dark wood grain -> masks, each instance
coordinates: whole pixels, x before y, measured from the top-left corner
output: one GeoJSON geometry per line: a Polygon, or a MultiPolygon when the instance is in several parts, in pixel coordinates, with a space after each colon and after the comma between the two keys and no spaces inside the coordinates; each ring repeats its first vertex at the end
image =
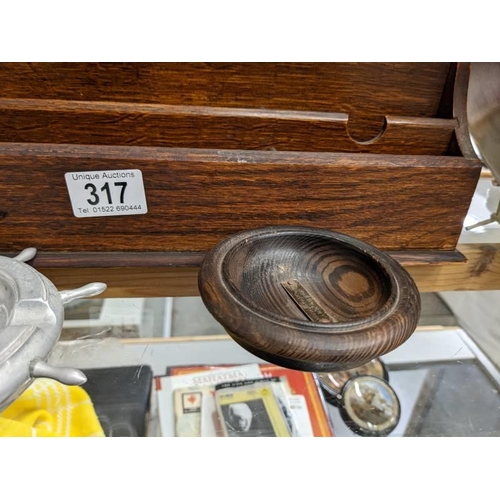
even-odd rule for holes
{"type": "Polygon", "coordinates": [[[108,63],[0,63],[0,97],[12,99],[55,99],[85,101],[111,101],[174,105],[205,106],[349,113],[351,120],[350,130],[353,137],[361,141],[370,140],[379,133],[386,115],[414,117],[436,117],[450,64],[446,63],[108,63]]]}
{"type": "Polygon", "coordinates": [[[93,102],[23,99],[0,99],[0,142],[15,142],[150,146],[163,147],[301,151],[356,152],[399,154],[422,154],[441,155],[447,152],[457,121],[431,118],[387,116],[383,132],[375,139],[360,143],[351,137],[348,115],[344,113],[335,113],[186,106],[105,102],[93,102]]]}
{"type": "MultiPolygon", "coordinates": [[[[144,273],[148,274],[147,269],[170,268],[196,268],[200,266],[205,256],[205,252],[90,252],[86,253],[78,252],[38,252],[30,264],[37,268],[65,269],[86,268],[107,269],[111,268],[134,269],[142,268],[144,273]]],[[[391,251],[387,253],[403,266],[421,265],[425,264],[436,265],[454,264],[463,262],[467,259],[460,251],[391,251]]],[[[13,253],[3,253],[2,255],[12,258],[16,256],[19,252],[13,253]]]]}
{"type": "Polygon", "coordinates": [[[471,63],[457,63],[457,69],[454,89],[453,110],[453,116],[458,120],[456,131],[456,140],[462,155],[466,158],[473,159],[477,158],[472,145],[469,130],[467,116],[467,107],[468,91],[471,67],[471,63]]]}
{"type": "Polygon", "coordinates": [[[453,103],[455,83],[456,77],[457,65],[456,61],[450,64],[446,81],[444,85],[438,110],[437,115],[442,118],[453,118],[453,103]]]}
{"type": "Polygon", "coordinates": [[[422,265],[424,264],[433,265],[456,264],[465,262],[466,258],[460,251],[456,250],[452,251],[393,251],[387,252],[390,256],[403,266],[422,265]]]}
{"type": "MultiPolygon", "coordinates": [[[[199,267],[206,253],[199,252],[110,252],[90,252],[86,253],[78,252],[63,252],[59,253],[47,252],[37,252],[36,257],[29,263],[35,267],[47,268],[115,268],[119,267],[124,269],[133,268],[180,268],[199,267]]],[[[446,255],[445,263],[455,252],[444,252],[446,255]]],[[[3,254],[13,258],[16,254],[3,254]]],[[[436,252],[431,252],[433,258],[437,258],[433,255],[436,252]]]]}
{"type": "Polygon", "coordinates": [[[415,284],[407,272],[389,256],[365,243],[347,236],[312,228],[290,227],[281,226],[258,229],[237,234],[223,241],[207,253],[200,270],[199,281],[200,294],[207,308],[235,341],[254,354],[272,363],[299,370],[322,372],[349,369],[359,366],[394,349],[406,341],[416,328],[420,312],[420,298],[415,284]],[[292,298],[281,284],[299,282],[303,292],[301,298],[292,298]],[[319,322],[308,319],[322,318],[319,322]]]}
{"type": "Polygon", "coordinates": [[[238,231],[267,225],[290,224],[332,229],[363,239],[385,250],[454,250],[480,171],[479,161],[431,156],[347,155],[346,154],[184,150],[176,149],[18,144],[1,144],[0,149],[0,210],[9,213],[0,223],[0,251],[15,251],[28,246],[36,246],[43,252],[77,251],[81,252],[110,251],[204,252],[224,238],[238,231]],[[118,169],[140,169],[143,174],[149,212],[144,215],[77,219],[73,214],[64,178],[66,172],[118,169]]]}

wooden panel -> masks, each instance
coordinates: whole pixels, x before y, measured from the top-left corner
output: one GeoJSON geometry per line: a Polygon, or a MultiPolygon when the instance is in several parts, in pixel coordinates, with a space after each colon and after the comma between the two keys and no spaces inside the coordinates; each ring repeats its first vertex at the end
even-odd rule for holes
{"type": "Polygon", "coordinates": [[[307,154],[266,152],[185,150],[175,149],[16,144],[2,144],[0,148],[0,212],[7,214],[0,222],[0,251],[13,251],[34,245],[43,251],[205,251],[222,239],[240,230],[263,226],[288,224],[313,226],[342,232],[365,240],[384,250],[454,250],[480,171],[480,162],[460,158],[312,153],[307,154]],[[145,215],[77,219],[73,215],[64,178],[65,172],[116,169],[140,169],[143,174],[149,212],[145,215]]]}
{"type": "Polygon", "coordinates": [[[58,268],[37,268],[57,286],[59,290],[75,288],[89,282],[101,281],[107,284],[108,288],[100,297],[104,298],[121,297],[157,297],[198,296],[198,268],[126,268],[74,268],[70,269],[58,268]]]}
{"type": "Polygon", "coordinates": [[[454,117],[453,110],[454,91],[456,76],[457,67],[458,63],[454,62],[450,64],[446,81],[444,85],[443,91],[441,96],[441,100],[437,114],[440,118],[450,118],[454,117]]]}
{"type": "Polygon", "coordinates": [[[370,140],[380,131],[383,117],[387,115],[429,117],[436,116],[449,69],[451,63],[107,63],[0,63],[0,97],[97,101],[111,101],[176,105],[237,107],[349,113],[352,120],[351,133],[357,140],[370,140]]]}
{"type": "MultiPolygon", "coordinates": [[[[199,295],[197,282],[198,278],[198,268],[189,267],[179,268],[104,268],[51,268],[43,266],[36,267],[57,285],[59,289],[75,288],[91,281],[102,281],[108,283],[108,289],[103,296],[108,297],[136,297],[195,296],[199,295]]],[[[466,244],[457,247],[465,256],[468,261],[441,265],[434,265],[406,263],[405,267],[416,282],[420,292],[492,290],[500,290],[500,244],[488,244],[480,245],[466,244]]]]}
{"type": "MultiPolygon", "coordinates": [[[[200,252],[90,252],[86,253],[78,252],[63,252],[59,253],[47,252],[38,252],[30,264],[38,268],[106,268],[121,267],[125,269],[136,268],[168,268],[199,267],[206,253],[200,252]]],[[[400,263],[404,265],[427,264],[434,265],[466,261],[462,253],[456,251],[392,251],[388,253],[400,263]]],[[[4,253],[5,256],[13,258],[18,253],[4,253]]]]}
{"type": "Polygon", "coordinates": [[[472,145],[469,130],[467,115],[467,109],[468,91],[471,68],[471,63],[457,63],[457,69],[454,89],[453,110],[453,116],[457,118],[458,125],[456,132],[456,140],[461,153],[464,157],[473,159],[478,158],[472,145]]]}
{"type": "Polygon", "coordinates": [[[302,151],[353,152],[442,155],[446,154],[457,120],[387,116],[384,130],[373,140],[361,143],[351,138],[348,123],[348,115],[344,113],[333,113],[242,109],[122,103],[61,101],[55,100],[17,99],[0,99],[0,142],[16,142],[151,146],[162,147],[302,151]]]}
{"type": "Polygon", "coordinates": [[[500,244],[466,244],[458,246],[458,250],[464,254],[467,260],[466,262],[447,266],[428,266],[434,270],[432,271],[424,266],[413,266],[407,269],[418,284],[420,292],[448,291],[500,290],[500,244]]]}

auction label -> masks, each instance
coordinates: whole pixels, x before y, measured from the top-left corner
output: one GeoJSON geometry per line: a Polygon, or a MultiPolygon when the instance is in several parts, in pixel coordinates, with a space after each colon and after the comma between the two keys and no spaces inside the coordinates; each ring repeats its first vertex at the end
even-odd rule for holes
{"type": "Polygon", "coordinates": [[[77,218],[88,217],[119,216],[128,215],[147,214],[147,208],[145,192],[143,183],[142,172],[135,170],[116,170],[66,173],[65,178],[74,214],[77,218]]]}

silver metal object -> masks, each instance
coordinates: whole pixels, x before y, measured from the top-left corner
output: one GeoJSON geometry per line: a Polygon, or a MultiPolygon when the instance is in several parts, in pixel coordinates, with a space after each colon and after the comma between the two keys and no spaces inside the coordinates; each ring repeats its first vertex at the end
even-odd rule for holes
{"type": "Polygon", "coordinates": [[[72,302],[75,300],[83,298],[95,296],[101,294],[106,288],[106,284],[98,282],[94,282],[83,286],[77,289],[71,290],[61,291],[60,293],[63,304],[67,304],[72,302]]]}
{"type": "Polygon", "coordinates": [[[467,99],[467,120],[472,143],[476,153],[485,166],[490,169],[497,182],[500,182],[500,63],[484,63],[476,62],[471,64],[471,69],[467,99]]]}
{"type": "Polygon", "coordinates": [[[491,215],[488,219],[481,221],[478,222],[472,225],[468,226],[465,227],[466,230],[471,230],[475,228],[483,226],[491,223],[494,222],[500,223],[500,201],[499,203],[496,212],[491,214],[491,215]]]}
{"type": "Polygon", "coordinates": [[[51,366],[45,361],[58,340],[61,332],[64,318],[64,304],[79,298],[97,295],[106,289],[106,285],[102,283],[92,283],[78,289],[59,292],[48,279],[25,262],[30,260],[36,255],[36,249],[30,247],[14,258],[0,257],[0,410],[6,407],[22,393],[36,377],[52,378],[68,385],[80,385],[86,382],[86,376],[78,369],[51,366]]]}
{"type": "Polygon", "coordinates": [[[14,259],[15,260],[23,262],[27,262],[31,260],[36,256],[36,252],[37,252],[36,248],[30,247],[31,248],[27,248],[17,255],[14,259]]]}
{"type": "Polygon", "coordinates": [[[329,323],[335,322],[314,299],[307,291],[297,279],[292,279],[280,283],[307,318],[314,322],[329,323]]]}
{"type": "MultiPolygon", "coordinates": [[[[491,171],[496,183],[500,183],[500,63],[489,63],[477,62],[471,64],[471,69],[467,99],[467,121],[472,145],[477,156],[487,168],[491,171]]],[[[469,230],[495,222],[500,223],[500,202],[496,211],[487,219],[465,228],[469,230]]]]}
{"type": "Polygon", "coordinates": [[[83,385],[87,380],[87,378],[81,370],[67,367],[56,367],[49,364],[40,359],[32,361],[30,368],[30,375],[34,378],[50,378],[67,385],[83,385]]]}

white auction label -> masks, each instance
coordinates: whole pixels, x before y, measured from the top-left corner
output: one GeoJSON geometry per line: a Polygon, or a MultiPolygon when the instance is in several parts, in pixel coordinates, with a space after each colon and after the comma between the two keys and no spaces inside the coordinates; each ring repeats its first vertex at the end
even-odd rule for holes
{"type": "Polygon", "coordinates": [[[141,170],[115,170],[65,173],[65,178],[74,214],[77,217],[93,217],[135,215],[148,213],[142,174],[141,170]]]}

